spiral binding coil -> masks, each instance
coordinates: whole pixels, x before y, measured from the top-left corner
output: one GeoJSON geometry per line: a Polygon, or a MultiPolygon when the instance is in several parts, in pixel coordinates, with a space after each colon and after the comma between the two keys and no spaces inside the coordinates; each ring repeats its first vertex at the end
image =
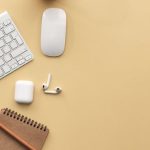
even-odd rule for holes
{"type": "Polygon", "coordinates": [[[1,111],[3,114],[8,116],[19,121],[31,126],[35,128],[39,129],[43,131],[47,131],[47,127],[42,124],[41,124],[37,122],[35,122],[35,121],[20,114],[19,114],[16,112],[10,109],[6,108],[2,109],[1,111]]]}

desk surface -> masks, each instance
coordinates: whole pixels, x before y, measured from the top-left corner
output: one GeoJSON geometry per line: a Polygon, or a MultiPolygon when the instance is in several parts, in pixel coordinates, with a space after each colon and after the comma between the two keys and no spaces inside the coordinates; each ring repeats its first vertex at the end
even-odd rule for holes
{"type": "Polygon", "coordinates": [[[150,75],[150,2],[147,0],[140,1],[134,0],[123,1],[117,0],[96,0],[92,1],[82,0],[58,0],[54,1],[42,0],[0,0],[0,9],[2,13],[5,9],[9,12],[27,43],[31,49],[35,57],[34,61],[0,81],[0,99],[1,107],[8,107],[46,124],[52,130],[43,149],[44,150],[143,150],[150,150],[150,144],[150,75]],[[48,58],[41,54],[40,47],[40,33],[42,12],[49,7],[60,7],[65,9],[67,13],[67,38],[65,54],[58,58],[48,58]],[[16,104],[13,99],[15,81],[20,79],[31,80],[36,84],[34,101],[32,105],[26,106],[16,104]],[[50,71],[53,76],[51,87],[59,85],[63,88],[63,94],[56,96],[52,96],[44,95],[41,89],[42,82],[47,80],[47,75],[50,71]]]}

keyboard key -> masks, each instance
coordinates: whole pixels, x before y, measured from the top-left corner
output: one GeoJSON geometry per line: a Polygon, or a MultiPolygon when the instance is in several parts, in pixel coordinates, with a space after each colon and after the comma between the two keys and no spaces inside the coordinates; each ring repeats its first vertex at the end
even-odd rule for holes
{"type": "Polygon", "coordinates": [[[0,47],[3,47],[5,43],[4,42],[3,40],[0,40],[0,47]]]}
{"type": "Polygon", "coordinates": [[[17,36],[18,35],[16,31],[15,31],[11,33],[12,38],[15,39],[17,36]]]}
{"type": "Polygon", "coordinates": [[[4,28],[4,30],[5,34],[9,34],[11,31],[12,30],[8,27],[4,28]]]}
{"type": "Polygon", "coordinates": [[[0,65],[1,67],[4,63],[4,62],[1,58],[0,60],[0,65]]]}
{"type": "Polygon", "coordinates": [[[17,68],[18,66],[17,62],[16,64],[14,64],[10,67],[13,69],[17,68]]]}
{"type": "Polygon", "coordinates": [[[7,45],[3,47],[3,51],[6,53],[10,52],[11,48],[10,50],[10,47],[7,45]]]}
{"type": "Polygon", "coordinates": [[[18,48],[11,53],[12,57],[14,58],[20,55],[21,54],[26,51],[26,50],[25,46],[22,46],[18,48]]]}
{"type": "Polygon", "coordinates": [[[0,49],[0,56],[3,56],[3,53],[0,49]]]}
{"type": "Polygon", "coordinates": [[[4,37],[4,34],[1,30],[0,33],[0,38],[4,37]]]}
{"type": "Polygon", "coordinates": [[[2,68],[6,74],[7,73],[10,72],[10,67],[8,65],[4,65],[2,68]]]}
{"type": "Polygon", "coordinates": [[[8,54],[4,56],[4,60],[7,62],[11,60],[12,59],[10,55],[8,54]]]}
{"type": "Polygon", "coordinates": [[[32,58],[32,57],[33,56],[29,55],[28,56],[24,58],[27,60],[33,59],[32,58]]]}
{"type": "Polygon", "coordinates": [[[21,56],[20,56],[15,59],[18,61],[22,59],[24,58],[21,56]]]}
{"type": "Polygon", "coordinates": [[[20,46],[21,44],[22,46],[23,42],[19,36],[16,36],[16,40],[20,46]]]}
{"type": "Polygon", "coordinates": [[[12,41],[10,44],[11,48],[13,49],[17,48],[17,44],[16,41],[12,41]]]}
{"type": "Polygon", "coordinates": [[[30,55],[32,54],[28,51],[25,52],[21,55],[24,57],[25,57],[29,55],[30,55]]]}
{"type": "Polygon", "coordinates": [[[11,66],[18,63],[17,62],[15,59],[13,59],[7,63],[9,64],[7,65],[11,66]]]}
{"type": "Polygon", "coordinates": [[[0,29],[4,28],[3,27],[3,24],[1,22],[0,24],[0,29]]]}
{"type": "Polygon", "coordinates": [[[4,25],[6,26],[10,24],[11,23],[10,19],[8,19],[4,21],[4,25]]]}
{"type": "Polygon", "coordinates": [[[8,26],[12,32],[13,31],[15,30],[15,29],[13,25],[12,24],[8,26]]]}
{"type": "Polygon", "coordinates": [[[12,41],[11,37],[9,36],[5,36],[7,37],[4,37],[5,42],[8,43],[12,41]]]}
{"type": "Polygon", "coordinates": [[[4,75],[2,74],[4,74],[2,70],[0,68],[0,77],[4,75]]]}
{"type": "Polygon", "coordinates": [[[4,28],[5,35],[6,34],[8,34],[15,30],[14,26],[12,24],[4,28]]]}
{"type": "Polygon", "coordinates": [[[25,59],[23,59],[17,62],[20,64],[20,65],[24,63],[25,61],[25,59]]]}

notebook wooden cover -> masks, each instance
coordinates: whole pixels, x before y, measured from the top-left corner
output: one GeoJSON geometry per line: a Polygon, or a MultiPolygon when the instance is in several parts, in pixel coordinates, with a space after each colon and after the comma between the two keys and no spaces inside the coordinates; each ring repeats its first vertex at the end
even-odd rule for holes
{"type": "Polygon", "coordinates": [[[1,127],[0,132],[0,150],[29,150],[26,146],[22,144],[6,132],[1,127]]]}
{"type": "MultiPolygon", "coordinates": [[[[34,121],[34,120],[28,118],[11,110],[6,108],[7,109],[2,109],[0,113],[0,123],[3,125],[15,134],[21,139],[25,141],[30,145],[36,150],[41,150],[49,132],[49,131],[46,126],[43,125],[34,121]]],[[[0,132],[0,149],[5,145],[3,144],[7,145],[6,148],[1,149],[3,150],[29,150],[29,149],[11,136],[3,130],[1,128],[0,132]],[[3,141],[1,138],[4,137],[3,141]],[[10,147],[8,147],[9,146],[10,144],[10,147]]]]}

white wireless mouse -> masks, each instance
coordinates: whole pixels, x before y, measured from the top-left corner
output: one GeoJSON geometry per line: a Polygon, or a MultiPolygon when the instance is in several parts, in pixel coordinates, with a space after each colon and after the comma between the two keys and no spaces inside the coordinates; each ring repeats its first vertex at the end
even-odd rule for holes
{"type": "Polygon", "coordinates": [[[42,18],[41,36],[41,48],[43,53],[48,56],[61,56],[59,55],[63,54],[65,46],[66,30],[66,14],[64,10],[57,8],[49,8],[44,11],[42,18]]]}

